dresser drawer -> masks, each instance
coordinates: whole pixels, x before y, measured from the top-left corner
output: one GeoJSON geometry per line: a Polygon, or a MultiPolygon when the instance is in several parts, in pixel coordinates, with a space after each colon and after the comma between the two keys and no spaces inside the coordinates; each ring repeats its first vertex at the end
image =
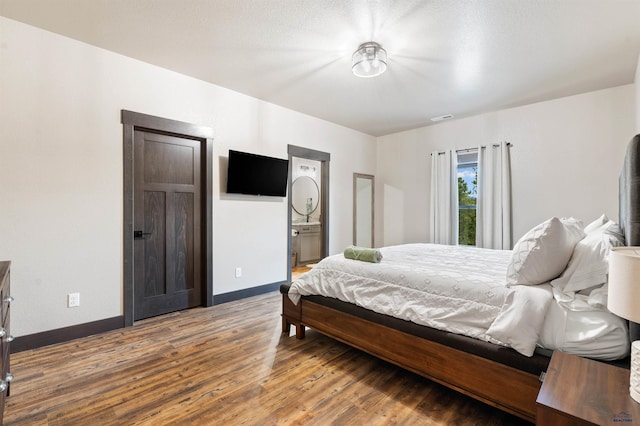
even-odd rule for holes
{"type": "Polygon", "coordinates": [[[0,288],[0,292],[1,310],[0,316],[1,320],[0,325],[1,326],[8,330],[8,323],[10,307],[10,304],[13,299],[10,295],[10,283],[8,275],[7,279],[4,285],[0,288]]]}
{"type": "Polygon", "coordinates": [[[305,225],[295,224],[297,225],[293,225],[293,228],[298,231],[298,233],[302,234],[311,233],[320,233],[321,231],[321,225],[319,224],[309,225],[305,225]]]}
{"type": "Polygon", "coordinates": [[[10,382],[13,378],[10,372],[10,343],[13,338],[10,333],[10,306],[12,299],[10,295],[10,262],[0,262],[0,371],[1,375],[0,377],[2,389],[0,392],[0,426],[2,423],[5,399],[10,395],[10,382]]]}

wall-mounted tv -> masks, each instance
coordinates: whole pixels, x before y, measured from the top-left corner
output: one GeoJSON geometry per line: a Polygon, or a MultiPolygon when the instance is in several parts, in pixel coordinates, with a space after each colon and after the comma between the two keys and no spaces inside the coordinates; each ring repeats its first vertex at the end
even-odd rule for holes
{"type": "Polygon", "coordinates": [[[288,174],[288,160],[270,157],[249,153],[232,150],[229,150],[227,182],[227,193],[237,193],[242,194],[284,197],[286,195],[288,174]]]}

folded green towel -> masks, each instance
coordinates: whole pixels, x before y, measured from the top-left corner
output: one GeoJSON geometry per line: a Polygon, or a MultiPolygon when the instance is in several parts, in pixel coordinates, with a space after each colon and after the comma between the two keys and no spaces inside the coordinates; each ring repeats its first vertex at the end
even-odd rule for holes
{"type": "Polygon", "coordinates": [[[350,259],[363,261],[375,263],[379,263],[382,259],[382,253],[377,249],[369,248],[354,246],[348,246],[344,251],[344,257],[350,259]]]}

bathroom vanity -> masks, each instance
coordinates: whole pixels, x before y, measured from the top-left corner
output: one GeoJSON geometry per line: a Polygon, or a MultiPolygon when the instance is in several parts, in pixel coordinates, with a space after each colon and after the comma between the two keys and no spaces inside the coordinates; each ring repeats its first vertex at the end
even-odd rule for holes
{"type": "Polygon", "coordinates": [[[292,252],[297,253],[296,258],[296,265],[291,265],[296,267],[318,262],[321,258],[321,226],[320,222],[301,222],[301,223],[292,223],[293,232],[292,243],[292,252]]]}

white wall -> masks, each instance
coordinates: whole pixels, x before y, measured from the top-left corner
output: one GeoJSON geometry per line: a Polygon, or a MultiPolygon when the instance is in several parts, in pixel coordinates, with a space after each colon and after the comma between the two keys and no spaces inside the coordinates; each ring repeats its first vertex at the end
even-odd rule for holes
{"type": "Polygon", "coordinates": [[[230,148],[287,159],[287,143],[330,152],[330,253],[337,253],[352,242],[352,173],[375,173],[376,145],[373,137],[160,68],[1,17],[0,19],[0,259],[12,260],[12,292],[17,301],[12,306],[12,333],[20,336],[122,315],[122,140],[121,109],[210,126],[214,129],[213,295],[286,280],[287,272],[287,199],[229,196],[220,192],[222,170],[218,168],[219,157],[226,157],[230,148]],[[81,292],[81,307],[66,308],[68,292],[81,292]],[[234,279],[234,267],[243,267],[243,277],[234,279]]]}
{"type": "Polygon", "coordinates": [[[634,133],[634,84],[613,88],[445,122],[435,125],[378,138],[378,179],[385,184],[377,195],[380,200],[378,215],[384,235],[383,245],[405,242],[429,241],[429,222],[428,218],[430,173],[429,153],[436,150],[459,149],[506,140],[512,143],[512,174],[514,241],[521,237],[527,230],[551,216],[573,216],[589,221],[604,213],[617,219],[618,175],[622,165],[626,145],[634,133]]]}

